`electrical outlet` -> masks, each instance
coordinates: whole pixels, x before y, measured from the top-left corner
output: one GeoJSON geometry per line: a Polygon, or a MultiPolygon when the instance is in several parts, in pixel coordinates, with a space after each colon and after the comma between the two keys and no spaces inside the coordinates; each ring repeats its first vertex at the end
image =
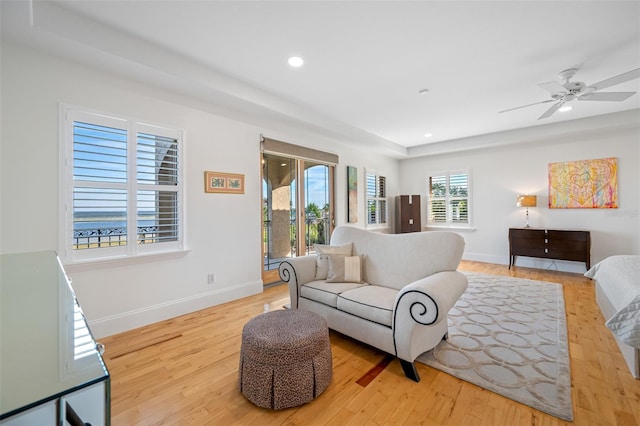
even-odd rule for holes
{"type": "Polygon", "coordinates": [[[209,273],[207,276],[207,283],[210,284],[214,284],[215,282],[215,274],[213,273],[209,273]]]}

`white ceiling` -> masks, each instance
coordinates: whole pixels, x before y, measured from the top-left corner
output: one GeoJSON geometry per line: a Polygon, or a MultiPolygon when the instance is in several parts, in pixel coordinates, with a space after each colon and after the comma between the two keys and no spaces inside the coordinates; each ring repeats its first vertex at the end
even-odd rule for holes
{"type": "MultiPolygon", "coordinates": [[[[573,102],[574,110],[541,120],[537,119],[552,104],[548,103],[504,113],[498,111],[550,99],[550,94],[536,84],[556,79],[559,72],[570,67],[580,68],[573,80],[591,84],[640,67],[640,1],[299,1],[65,1],[33,4],[33,27],[28,26],[28,0],[9,8],[3,0],[3,34],[73,53],[73,59],[91,61],[204,100],[228,104],[230,108],[262,111],[293,123],[301,123],[372,144],[386,144],[401,152],[419,145],[639,108],[640,93],[622,102],[573,102]],[[287,64],[288,56],[303,56],[305,65],[295,70],[287,64]]],[[[634,80],[602,91],[640,91],[640,80],[634,80]]]]}

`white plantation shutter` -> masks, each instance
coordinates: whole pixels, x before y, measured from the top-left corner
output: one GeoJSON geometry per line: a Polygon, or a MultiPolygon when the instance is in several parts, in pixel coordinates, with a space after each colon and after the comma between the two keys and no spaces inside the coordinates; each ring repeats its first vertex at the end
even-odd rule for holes
{"type": "Polygon", "coordinates": [[[372,225],[382,225],[387,224],[388,209],[387,204],[386,178],[375,173],[367,172],[366,177],[367,219],[367,224],[372,225]]]}
{"type": "Polygon", "coordinates": [[[468,174],[464,173],[457,173],[449,175],[449,218],[452,223],[469,223],[468,208],[468,194],[469,184],[468,174]]]}
{"type": "Polygon", "coordinates": [[[178,236],[178,214],[179,210],[178,197],[178,139],[152,135],[147,133],[138,133],[137,140],[137,179],[139,187],[137,194],[137,216],[138,242],[144,244],[159,242],[177,241],[178,236]]]}
{"type": "Polygon", "coordinates": [[[462,172],[450,172],[435,174],[429,177],[428,184],[428,222],[433,225],[470,225],[470,174],[467,170],[462,172]]]}
{"type": "Polygon", "coordinates": [[[431,176],[429,179],[429,222],[440,223],[446,223],[447,219],[446,209],[447,177],[446,175],[442,175],[438,176],[431,176]]]}
{"type": "Polygon", "coordinates": [[[177,186],[178,180],[178,141],[174,138],[164,137],[146,133],[138,133],[137,140],[137,175],[138,183],[143,184],[177,186]]]}
{"type": "Polygon", "coordinates": [[[127,137],[126,122],[97,116],[93,121],[98,124],[81,121],[73,121],[73,227],[74,237],[73,246],[75,250],[100,248],[126,245],[127,227],[126,221],[127,199],[127,137]]]}
{"type": "Polygon", "coordinates": [[[65,213],[64,252],[67,261],[125,255],[134,255],[139,253],[182,249],[182,227],[181,132],[124,119],[63,107],[61,111],[67,131],[64,155],[66,174],[61,190],[64,194],[65,213]]]}
{"type": "Polygon", "coordinates": [[[375,195],[376,197],[376,182],[375,175],[367,173],[366,176],[366,186],[367,208],[367,224],[377,224],[377,213],[375,195]]]}

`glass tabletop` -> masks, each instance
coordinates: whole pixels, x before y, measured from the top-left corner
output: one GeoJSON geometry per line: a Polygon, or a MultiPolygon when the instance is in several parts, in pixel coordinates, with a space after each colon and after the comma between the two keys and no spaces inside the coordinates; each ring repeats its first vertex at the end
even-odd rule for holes
{"type": "Polygon", "coordinates": [[[38,252],[0,255],[0,418],[4,418],[57,397],[108,378],[108,372],[89,330],[69,281],[55,251],[38,252]]]}

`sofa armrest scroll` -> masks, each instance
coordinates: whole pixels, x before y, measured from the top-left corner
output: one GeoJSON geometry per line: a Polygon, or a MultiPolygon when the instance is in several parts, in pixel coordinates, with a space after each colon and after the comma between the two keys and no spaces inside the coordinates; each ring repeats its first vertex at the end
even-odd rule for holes
{"type": "Polygon", "coordinates": [[[400,358],[412,362],[419,353],[414,353],[414,341],[417,337],[421,328],[432,326],[446,320],[448,313],[468,286],[468,281],[465,275],[457,271],[445,271],[423,278],[404,287],[397,295],[395,305],[392,324],[396,354],[400,358]]]}
{"type": "Polygon", "coordinates": [[[287,259],[281,262],[279,266],[279,274],[280,278],[283,282],[287,283],[289,288],[291,308],[296,310],[298,306],[299,289],[302,285],[315,279],[316,267],[316,255],[311,255],[309,256],[301,256],[287,259]]]}
{"type": "Polygon", "coordinates": [[[437,323],[446,315],[466,289],[468,285],[468,281],[465,275],[457,271],[444,271],[419,280],[405,286],[398,294],[396,298],[396,319],[403,309],[415,323],[425,325],[429,325],[437,323]]]}

